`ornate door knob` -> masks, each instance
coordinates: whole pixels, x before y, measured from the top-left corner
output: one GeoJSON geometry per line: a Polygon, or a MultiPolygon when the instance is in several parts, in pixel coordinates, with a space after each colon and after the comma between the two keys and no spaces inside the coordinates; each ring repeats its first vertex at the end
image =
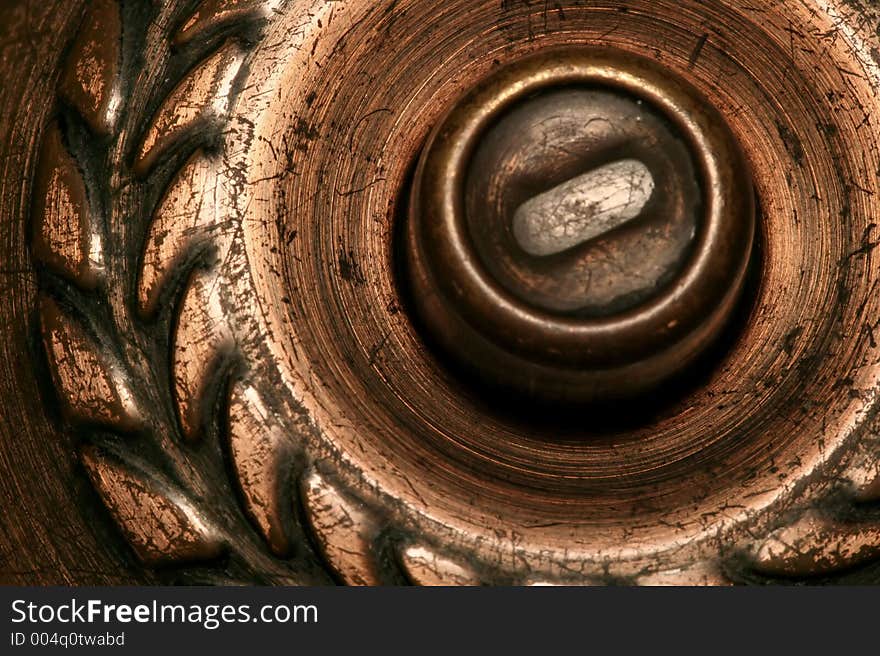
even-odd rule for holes
{"type": "MultiPolygon", "coordinates": [[[[11,282],[3,353],[28,375],[0,378],[12,400],[3,436],[23,424],[25,438],[6,441],[11,480],[39,506],[48,463],[80,462],[51,498],[150,580],[376,584],[701,584],[877,581],[880,558],[880,446],[875,419],[879,385],[877,229],[880,159],[880,14],[867,3],[839,0],[609,0],[604,3],[459,0],[216,0],[145,3],[98,0],[8,16],[0,25],[35,25],[39,49],[0,59],[12,111],[2,120],[5,175],[0,203],[9,217],[1,244],[10,270],[34,273],[11,282]]],[[[7,510],[3,520],[22,536],[38,535],[69,570],[78,546],[53,541],[33,512],[7,510]]]]}

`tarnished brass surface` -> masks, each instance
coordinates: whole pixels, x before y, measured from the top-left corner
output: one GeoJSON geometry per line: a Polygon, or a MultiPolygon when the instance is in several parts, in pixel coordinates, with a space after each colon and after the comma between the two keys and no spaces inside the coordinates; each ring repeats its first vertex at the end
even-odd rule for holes
{"type": "MultiPolygon", "coordinates": [[[[879,272],[875,258],[880,188],[880,10],[858,0],[183,0],[166,2],[30,2],[0,5],[0,576],[5,583],[151,582],[481,585],[880,583],[879,272]],[[658,87],[688,90],[673,103],[626,78],[676,128],[655,149],[616,150],[613,158],[551,171],[507,209],[468,227],[486,281],[543,308],[549,346],[538,334],[487,323],[499,316],[495,299],[456,298],[456,280],[418,275],[419,254],[449,245],[408,241],[422,220],[449,209],[431,200],[452,178],[436,173],[448,164],[463,182],[447,196],[477,216],[487,175],[468,158],[431,160],[444,124],[524,61],[540,76],[569,55],[582,66],[632,72],[633,61],[658,87]],[[535,230],[557,194],[573,220],[611,222],[559,252],[644,229],[652,201],[702,210],[658,215],[695,226],[652,265],[651,241],[636,239],[610,288],[642,291],[618,305],[597,304],[565,284],[564,267],[521,276],[529,249],[534,257],[559,256],[535,230]],[[682,299],[662,325],[622,339],[620,315],[644,317],[693,272],[711,293],[682,299]],[[578,219],[570,194],[591,198],[598,180],[618,190],[621,170],[635,177],[622,210],[600,206],[578,219]],[[445,334],[431,302],[452,298],[468,329],[445,334]],[[607,340],[566,345],[564,322],[607,328],[607,340]],[[661,366],[607,379],[594,372],[672,352],[661,366]],[[555,364],[539,376],[525,374],[511,354],[544,353],[555,364]],[[474,362],[471,337],[480,333],[504,357],[474,362]],[[577,371],[591,381],[589,394],[564,394],[571,384],[553,373],[577,371]],[[720,251],[706,246],[712,226],[733,226],[720,251]],[[516,397],[479,378],[519,380],[516,397]],[[674,185],[651,157],[676,161],[674,185]],[[636,284],[628,276],[655,277],[656,284],[636,284]]],[[[500,129],[475,162],[502,162],[522,133],[500,129]]],[[[596,93],[588,75],[569,93],[596,93]]]]}
{"type": "MultiPolygon", "coordinates": [[[[743,288],[755,238],[754,203],[750,172],[723,120],[702,98],[667,71],[621,50],[595,51],[582,46],[549,51],[510,65],[482,83],[444,119],[430,138],[413,183],[405,248],[409,267],[402,273],[415,305],[435,340],[479,377],[551,401],[603,401],[647,395],[688,367],[716,340],[733,315],[743,288]],[[653,185],[646,208],[637,211],[629,224],[617,225],[541,256],[528,253],[517,239],[517,212],[554,188],[607,162],[642,164],[653,185]],[[566,90],[570,93],[602,90],[607,96],[589,101],[547,96],[566,90]],[[573,135],[553,126],[565,109],[572,112],[573,135]],[[640,113],[631,118],[614,103],[629,99],[640,113]]],[[[561,208],[558,196],[539,211],[539,222],[570,226],[583,216],[588,219],[594,202],[581,200],[583,207],[561,208]]],[[[621,198],[629,202],[640,189],[632,171],[624,171],[617,184],[626,185],[621,198]]],[[[614,196],[615,183],[593,184],[593,194],[614,196]]],[[[579,195],[566,187],[564,199],[579,195]]]]}

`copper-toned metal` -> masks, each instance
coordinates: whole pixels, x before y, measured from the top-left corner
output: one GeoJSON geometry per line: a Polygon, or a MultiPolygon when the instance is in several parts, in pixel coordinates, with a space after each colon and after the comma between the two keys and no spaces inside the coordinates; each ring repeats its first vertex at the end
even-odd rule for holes
{"type": "Polygon", "coordinates": [[[878,581],[880,480],[877,226],[880,159],[880,14],[862,0],[643,0],[549,3],[460,0],[289,0],[49,3],[27,1],[0,6],[0,124],[2,237],[0,481],[3,583],[120,581],[399,584],[698,584],[878,581]],[[570,121],[584,111],[642,121],[620,154],[599,147],[614,138],[570,121]],[[495,383],[507,376],[526,397],[471,383],[475,368],[495,383]],[[576,285],[583,262],[605,283],[591,290],[576,285]],[[547,147],[530,147],[543,116],[550,122],[547,147]],[[468,152],[442,154],[443,143],[475,146],[468,152]],[[490,362],[475,335],[505,356],[490,362]],[[548,405],[537,400],[567,398],[593,404],[548,405]],[[541,93],[518,98],[531,79],[541,93]],[[599,390],[627,397],[607,404],[599,390]],[[656,324],[647,308],[669,313],[656,324]],[[453,282],[473,287],[456,296],[453,282]]]}
{"type": "Polygon", "coordinates": [[[553,400],[592,400],[644,393],[688,366],[716,339],[732,315],[743,286],[755,236],[753,194],[748,169],[724,121],[699,94],[663,70],[624,51],[551,50],[499,71],[462,99],[432,135],[415,176],[406,244],[413,301],[432,335],[449,354],[493,382],[553,400]],[[603,166],[624,164],[624,168],[587,189],[572,187],[573,180],[603,166]],[[531,233],[516,222],[541,193],[552,196],[536,209],[538,226],[531,233]],[[601,200],[611,197],[606,216],[615,221],[615,210],[630,213],[594,234],[582,232],[602,216],[601,200]],[[578,225],[585,238],[564,233],[559,247],[551,239],[553,231],[578,225]],[[530,254],[522,240],[535,240],[530,254]]]}

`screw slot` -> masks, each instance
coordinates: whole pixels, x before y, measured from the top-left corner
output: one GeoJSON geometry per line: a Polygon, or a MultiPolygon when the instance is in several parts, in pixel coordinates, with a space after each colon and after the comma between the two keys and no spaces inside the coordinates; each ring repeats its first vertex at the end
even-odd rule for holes
{"type": "Polygon", "coordinates": [[[580,175],[523,203],[513,214],[513,233],[520,247],[528,254],[538,257],[554,255],[606,234],[639,216],[654,193],[655,182],[650,170],[639,160],[630,159],[614,162],[580,175]]]}

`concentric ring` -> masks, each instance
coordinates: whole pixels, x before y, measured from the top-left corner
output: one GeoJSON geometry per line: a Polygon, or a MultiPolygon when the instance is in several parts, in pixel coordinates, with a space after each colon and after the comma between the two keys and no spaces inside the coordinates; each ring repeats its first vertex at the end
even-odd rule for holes
{"type": "Polygon", "coordinates": [[[466,96],[435,130],[421,160],[414,186],[407,243],[414,303],[446,350],[472,366],[492,370],[498,379],[521,382],[527,391],[557,399],[620,395],[650,388],[685,368],[717,337],[731,316],[743,287],[755,231],[753,192],[748,169],[722,117],[694,91],[669,72],[627,52],[578,48],[545,52],[507,66],[466,96]],[[705,210],[694,255],[672,287],[648,302],[624,313],[598,318],[566,317],[536,310],[501,287],[481,265],[473,249],[464,210],[464,179],[473,153],[486,130],[509,108],[520,100],[549,89],[569,87],[615,89],[656,106],[682,132],[697,161],[705,198],[705,210]],[[518,377],[517,369],[529,371],[518,377]]]}
{"type": "Polygon", "coordinates": [[[870,245],[877,207],[880,134],[875,109],[880,77],[863,32],[841,29],[840,17],[827,5],[797,2],[607,2],[544,12],[519,4],[454,0],[440,7],[415,0],[388,2],[349,2],[341,15],[332,2],[286,15],[256,52],[238,113],[249,182],[238,195],[252,293],[259,303],[259,341],[244,341],[270,394],[283,390],[290,408],[300,408],[313,428],[306,450],[343,487],[380,509],[385,522],[512,577],[631,576],[708,558],[750,539],[835,481],[874,408],[880,366],[869,331],[880,311],[870,245]],[[751,316],[717,365],[685,399],[641,424],[609,433],[596,430],[591,414],[562,429],[539,430],[507,416],[447,373],[401,307],[394,234],[405,201],[400,194],[429,132],[462,96],[505,63],[561,46],[597,47],[644,54],[689,82],[725,118],[750,165],[762,211],[762,275],[751,316]]]}

